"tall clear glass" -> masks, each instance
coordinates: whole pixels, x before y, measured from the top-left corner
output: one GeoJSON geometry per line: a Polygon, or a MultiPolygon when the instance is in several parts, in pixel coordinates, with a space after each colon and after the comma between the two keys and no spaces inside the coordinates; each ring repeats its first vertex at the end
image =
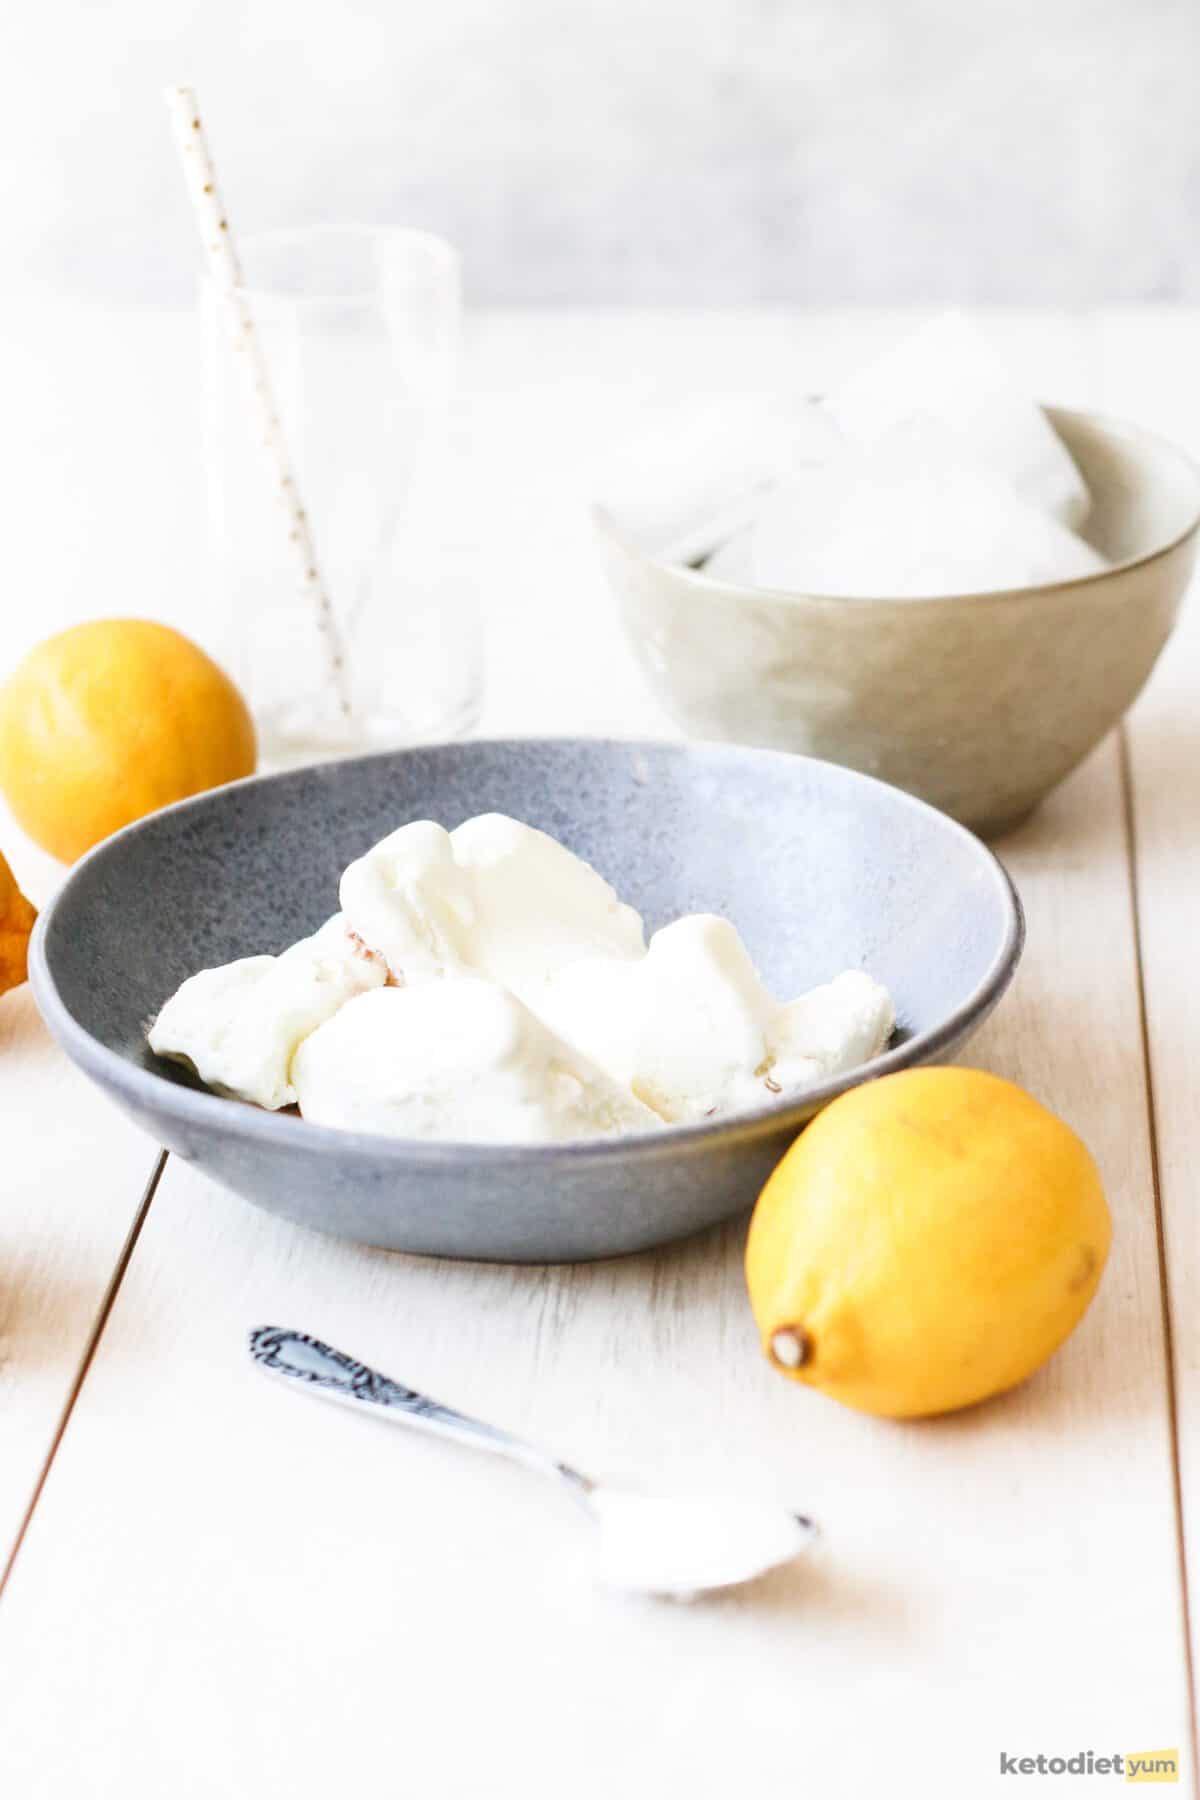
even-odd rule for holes
{"type": "Polygon", "coordinates": [[[311,599],[303,591],[277,483],[257,431],[244,368],[231,346],[227,313],[210,283],[203,290],[213,602],[201,636],[244,691],[258,723],[264,760],[278,764],[461,735],[476,721],[482,700],[482,657],[477,615],[455,551],[455,438],[452,402],[461,323],[460,263],[453,246],[430,234],[400,229],[326,227],[266,233],[239,245],[247,292],[271,374],[277,407],[345,654],[350,716],[337,704],[311,599]]]}

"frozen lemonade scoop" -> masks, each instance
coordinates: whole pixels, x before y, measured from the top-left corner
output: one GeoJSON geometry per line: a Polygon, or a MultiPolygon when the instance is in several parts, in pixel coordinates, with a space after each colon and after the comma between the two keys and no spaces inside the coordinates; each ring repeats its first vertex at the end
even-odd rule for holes
{"type": "Polygon", "coordinates": [[[849,971],[797,1001],[780,1006],[766,990],[734,925],[714,915],[694,915],[679,920],[655,933],[644,959],[622,965],[597,957],[566,967],[547,984],[541,1016],[669,1122],[692,1121],[737,1108],[761,1105],[782,1090],[807,1085],[867,1060],[881,1050],[896,1021],[888,992],[863,972],[849,971]]]}
{"type": "Polygon", "coordinates": [[[292,1058],[299,1043],[354,996],[384,985],[388,975],[383,961],[365,952],[347,934],[341,915],[335,915],[313,936],[294,945],[279,956],[254,956],[201,972],[188,979],[165,1006],[149,1032],[150,1048],[160,1055],[192,1066],[203,1081],[220,1091],[274,1111],[297,1100],[290,1073],[292,1058]]]}
{"type": "Polygon", "coordinates": [[[388,988],[359,996],[304,1041],[294,1059],[293,1074],[303,1116],[319,1124],[405,1137],[504,1142],[548,1141],[651,1129],[660,1123],[653,1113],[579,1052],[549,1031],[510,991],[476,976],[400,989],[388,988]]]}
{"type": "Polygon", "coordinates": [[[412,984],[439,974],[471,972],[489,977],[531,1004],[557,969],[588,955],[635,959],[645,953],[641,918],[594,869],[546,834],[500,814],[482,814],[449,833],[427,821],[401,827],[346,870],[341,882],[341,903],[351,929],[385,958],[396,979],[412,984]]]}
{"type": "Polygon", "coordinates": [[[784,1005],[767,991],[734,925],[711,914],[684,917],[658,931],[646,950],[641,919],[594,869],[546,834],[502,815],[485,813],[448,832],[430,820],[405,824],[349,866],[340,881],[342,913],[281,957],[254,957],[193,976],[169,1002],[149,1033],[153,1050],[188,1063],[217,1090],[274,1109],[297,1101],[304,1117],[327,1126],[415,1138],[509,1142],[549,1141],[641,1131],[755,1106],[866,1061],[881,1050],[895,1022],[890,995],[867,975],[854,970],[784,1005]]]}

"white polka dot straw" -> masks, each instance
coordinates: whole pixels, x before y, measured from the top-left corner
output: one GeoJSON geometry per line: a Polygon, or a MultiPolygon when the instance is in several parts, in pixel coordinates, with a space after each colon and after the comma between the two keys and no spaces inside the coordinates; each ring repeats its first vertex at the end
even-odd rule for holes
{"type": "Polygon", "coordinates": [[[194,91],[182,85],[166,89],[166,98],[185,176],[210,273],[224,309],[232,351],[245,365],[258,431],[269,460],[276,491],[282,501],[301,586],[312,603],[332,689],[343,715],[350,716],[348,679],[340,631],[319,568],[310,524],[300,495],[274,399],[270,373],[243,280],[234,238],[223,206],[194,91]]]}

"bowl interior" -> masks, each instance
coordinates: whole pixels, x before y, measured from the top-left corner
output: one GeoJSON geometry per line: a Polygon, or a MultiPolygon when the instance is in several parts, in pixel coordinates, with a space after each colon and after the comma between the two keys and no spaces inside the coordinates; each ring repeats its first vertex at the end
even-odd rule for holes
{"type": "Polygon", "coordinates": [[[147,1023],[184,978],[201,968],[253,953],[278,952],[336,911],[338,877],[345,864],[403,822],[427,816],[451,827],[477,812],[501,810],[549,831],[596,866],[656,927],[687,911],[719,912],[735,922],[768,982],[780,996],[791,996],[849,967],[863,966],[893,990],[899,1015],[897,1042],[939,1027],[971,998],[1013,948],[1014,908],[1006,877],[971,834],[906,795],[845,769],[800,757],[722,746],[627,745],[594,741],[528,741],[437,746],[302,770],[223,789],[152,817],[102,846],[80,866],[43,922],[46,970],[72,1022],[129,1063],[186,1084],[184,1072],[153,1057],[144,1043],[147,1023]]]}

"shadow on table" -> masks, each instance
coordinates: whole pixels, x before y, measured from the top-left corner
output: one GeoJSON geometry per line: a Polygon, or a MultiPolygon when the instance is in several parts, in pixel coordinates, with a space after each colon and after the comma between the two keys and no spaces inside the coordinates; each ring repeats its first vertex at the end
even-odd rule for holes
{"type": "Polygon", "coordinates": [[[883,1586],[837,1558],[828,1545],[819,1540],[809,1554],[742,1586],[708,1594],[690,1604],[716,1610],[752,1613],[758,1618],[801,1616],[810,1632],[845,1625],[868,1635],[879,1634],[898,1646],[911,1632],[911,1598],[900,1590],[883,1586]]]}

